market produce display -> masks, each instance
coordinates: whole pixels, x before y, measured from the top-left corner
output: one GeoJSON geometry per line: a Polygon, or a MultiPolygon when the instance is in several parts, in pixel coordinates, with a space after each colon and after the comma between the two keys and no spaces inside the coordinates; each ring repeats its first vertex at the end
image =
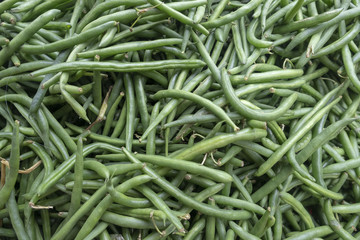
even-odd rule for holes
{"type": "Polygon", "coordinates": [[[227,240],[236,239],[257,240],[360,239],[360,124],[358,116],[360,101],[360,21],[360,2],[356,0],[185,0],[177,1],[139,0],[4,0],[0,4],[0,147],[1,173],[0,196],[0,239],[54,239],[101,239],[142,239],[146,240],[165,239],[227,240]]]}

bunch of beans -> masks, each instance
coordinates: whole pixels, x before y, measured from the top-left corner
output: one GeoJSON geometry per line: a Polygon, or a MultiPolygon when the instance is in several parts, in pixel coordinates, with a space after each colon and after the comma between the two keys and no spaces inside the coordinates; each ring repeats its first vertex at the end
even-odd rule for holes
{"type": "Polygon", "coordinates": [[[157,239],[256,240],[360,239],[360,152],[360,123],[357,117],[360,103],[360,21],[360,0],[183,0],[179,1],[141,0],[5,0],[0,3],[0,144],[1,174],[0,197],[0,239],[71,239],[136,239],[153,240],[157,239]]]}

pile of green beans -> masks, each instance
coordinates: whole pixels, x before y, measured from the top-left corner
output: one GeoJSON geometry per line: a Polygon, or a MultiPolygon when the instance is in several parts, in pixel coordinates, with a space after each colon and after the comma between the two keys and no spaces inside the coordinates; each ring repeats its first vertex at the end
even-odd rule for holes
{"type": "Polygon", "coordinates": [[[51,240],[113,239],[176,240],[231,240],[235,239],[256,240],[360,239],[360,124],[358,116],[360,112],[360,0],[190,0],[172,1],[150,0],[2,0],[0,4],[0,147],[1,172],[0,193],[0,239],[51,240]]]}

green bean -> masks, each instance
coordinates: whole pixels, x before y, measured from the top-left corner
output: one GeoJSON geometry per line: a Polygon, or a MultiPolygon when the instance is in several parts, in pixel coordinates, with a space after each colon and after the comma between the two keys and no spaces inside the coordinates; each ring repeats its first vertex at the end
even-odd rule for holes
{"type": "Polygon", "coordinates": [[[218,161],[218,165],[221,166],[230,161],[243,149],[237,146],[232,146],[221,159],[221,160],[218,161]]]}
{"type": "Polygon", "coordinates": [[[106,231],[106,227],[107,228],[109,224],[104,222],[99,222],[101,223],[98,223],[96,227],[83,239],[89,240],[93,239],[98,236],[101,237],[99,236],[102,232],[106,231]]]}
{"type": "Polygon", "coordinates": [[[296,159],[295,152],[295,148],[293,145],[287,153],[287,159],[292,167],[293,167],[294,171],[295,171],[301,175],[301,176],[310,180],[314,182],[317,180],[312,176],[311,176],[309,172],[301,167],[298,163],[296,159]]]}
{"type": "MultiPolygon", "coordinates": [[[[107,211],[101,216],[101,220],[119,226],[123,228],[127,228],[146,229],[153,229],[154,227],[153,223],[152,222],[136,218],[126,216],[117,214],[107,211]]],[[[158,224],[159,226],[159,223],[155,223],[158,224]]]]}
{"type": "Polygon", "coordinates": [[[108,179],[110,176],[110,172],[104,165],[99,162],[95,160],[88,160],[84,161],[83,165],[85,169],[89,169],[94,171],[100,176],[106,179],[108,179]]]}
{"type": "Polygon", "coordinates": [[[78,24],[76,31],[78,33],[90,22],[98,17],[102,13],[110,9],[115,8],[121,5],[135,6],[140,5],[145,3],[147,2],[142,0],[136,1],[125,1],[113,0],[107,2],[101,3],[96,6],[89,11],[81,20],[78,24]]]}
{"type": "Polygon", "coordinates": [[[236,199],[220,195],[215,195],[211,197],[215,200],[215,202],[221,205],[223,205],[235,207],[240,209],[244,209],[258,214],[264,214],[266,210],[257,205],[244,200],[236,199]]]}
{"type": "Polygon", "coordinates": [[[304,2],[304,0],[299,0],[301,1],[296,1],[296,4],[286,13],[284,18],[283,20],[285,24],[291,22],[293,18],[294,18],[296,14],[302,6],[304,2]]]}
{"type": "MultiPolygon", "coordinates": [[[[206,218],[205,235],[205,239],[210,240],[214,239],[215,235],[216,220],[215,217],[211,216],[209,216],[206,218]]],[[[211,198],[209,198],[208,202],[210,206],[215,206],[215,203],[213,199],[211,198]]]]}
{"type": "Polygon", "coordinates": [[[203,217],[195,223],[189,231],[184,238],[184,240],[190,240],[195,239],[196,236],[205,228],[206,224],[206,219],[203,217]]]}
{"type": "Polygon", "coordinates": [[[329,126],[314,138],[313,138],[307,146],[296,156],[297,160],[297,161],[302,163],[306,161],[316,150],[318,148],[333,138],[335,138],[344,127],[356,119],[349,119],[344,119],[337,122],[329,126]]]}
{"type": "MultiPolygon", "coordinates": [[[[306,94],[301,93],[297,93],[298,95],[298,100],[302,102],[306,103],[310,105],[314,105],[316,104],[316,100],[312,97],[306,94]]],[[[287,97],[294,93],[294,91],[290,90],[282,89],[278,89],[272,88],[271,87],[270,92],[283,97],[287,97]]]]}
{"type": "Polygon", "coordinates": [[[295,240],[293,239],[300,240],[305,240],[311,238],[322,237],[328,235],[333,232],[331,228],[328,226],[320,226],[307,230],[300,232],[302,233],[297,233],[290,237],[286,238],[286,240],[295,240]]]}
{"type": "Polygon", "coordinates": [[[100,233],[99,238],[101,240],[110,240],[111,239],[110,235],[106,229],[100,233]]]}
{"type": "MultiPolygon", "coordinates": [[[[166,180],[162,178],[155,172],[151,169],[149,167],[145,166],[142,170],[146,173],[155,178],[153,181],[163,188],[171,195],[175,196],[182,202],[186,205],[193,207],[199,211],[206,212],[210,215],[221,217],[227,219],[246,219],[252,215],[245,211],[240,211],[220,210],[199,202],[195,201],[194,199],[184,195],[181,191],[166,180]]],[[[129,160],[135,163],[141,162],[137,159],[129,152],[124,148],[123,149],[124,153],[128,156],[129,160]]]]}
{"type": "Polygon", "coordinates": [[[358,21],[356,21],[352,29],[347,33],[336,41],[321,49],[315,53],[312,57],[313,58],[315,58],[327,55],[332,53],[337,50],[341,48],[345,45],[349,43],[352,39],[356,37],[360,31],[360,25],[358,21]]]}
{"type": "MultiPolygon", "coordinates": [[[[76,155],[77,154],[73,154],[70,158],[63,162],[58,168],[53,171],[39,187],[36,194],[40,195],[44,194],[50,188],[61,178],[72,168],[75,163],[76,155]]],[[[84,147],[84,149],[83,153],[84,157],[88,154],[93,151],[97,148],[103,148],[112,151],[119,151],[119,148],[117,148],[111,145],[103,143],[96,143],[90,144],[84,147]]]]}
{"type": "Polygon", "coordinates": [[[323,14],[316,15],[297,21],[291,22],[283,26],[280,26],[275,29],[274,28],[274,33],[279,33],[281,34],[299,30],[303,28],[313,27],[314,26],[320,23],[325,22],[339,15],[343,10],[341,7],[340,9],[336,9],[322,13],[323,14]]]}
{"type": "Polygon", "coordinates": [[[350,233],[343,229],[343,228],[340,224],[336,219],[333,213],[332,208],[330,201],[331,200],[325,200],[324,203],[324,212],[327,219],[332,230],[338,234],[339,236],[340,237],[344,239],[355,239],[350,233]]]}
{"type": "Polygon", "coordinates": [[[229,77],[225,70],[223,70],[222,73],[222,83],[224,91],[226,98],[237,111],[242,115],[248,118],[258,120],[266,121],[270,121],[275,119],[282,115],[287,110],[288,110],[295,101],[298,95],[294,94],[285,101],[283,103],[279,108],[273,111],[268,113],[264,113],[263,111],[259,111],[258,109],[251,109],[244,105],[238,98],[234,90],[231,85],[229,77]]]}
{"type": "MultiPolygon", "coordinates": [[[[55,81],[58,81],[60,76],[59,74],[53,75],[52,73],[51,75],[49,74],[44,77],[41,82],[41,87],[39,87],[34,97],[33,98],[30,108],[30,113],[35,113],[38,108],[39,110],[39,108],[44,97],[45,97],[46,91],[45,89],[47,89],[50,87],[46,87],[45,84],[48,83],[55,81]]],[[[58,56],[55,61],[57,63],[64,61],[67,56],[69,52],[70,51],[62,51],[58,56]]]]}
{"type": "MultiPolygon", "coordinates": [[[[190,26],[185,26],[184,32],[183,35],[183,40],[181,44],[181,49],[179,50],[183,53],[184,53],[188,44],[190,36],[190,32],[191,28],[190,26]]],[[[189,19],[193,19],[195,14],[195,10],[194,8],[190,10],[188,16],[189,19]]]]}
{"type": "Polygon", "coordinates": [[[274,43],[269,41],[258,39],[257,39],[255,35],[256,29],[258,25],[258,19],[254,19],[250,24],[247,29],[247,39],[249,42],[249,43],[258,48],[264,48],[271,47],[273,44],[274,43]]]}
{"type": "Polygon", "coordinates": [[[18,74],[39,69],[45,67],[49,66],[53,63],[49,61],[36,61],[34,62],[24,63],[20,65],[22,66],[16,67],[10,67],[1,71],[0,73],[0,77],[2,78],[18,74]]]}
{"type": "Polygon", "coordinates": [[[167,4],[165,4],[162,2],[158,0],[148,0],[148,2],[161,11],[165,13],[175,19],[185,24],[189,25],[197,30],[203,34],[207,35],[209,34],[208,30],[201,25],[199,24],[194,23],[191,19],[179,12],[167,4]]]}
{"type": "Polygon", "coordinates": [[[76,145],[69,135],[56,119],[53,116],[48,109],[44,108],[43,107],[44,113],[48,119],[50,127],[51,127],[58,136],[62,139],[64,143],[68,148],[71,152],[76,152],[76,145]]]}
{"type": "MultiPolygon", "coordinates": [[[[223,184],[214,184],[213,186],[209,187],[196,195],[194,198],[197,201],[203,201],[207,198],[214,194],[215,194],[221,190],[224,186],[223,184]]],[[[175,229],[170,226],[165,231],[165,233],[163,232],[165,235],[169,235],[175,229]]],[[[148,239],[146,240],[153,239],[159,239],[161,236],[157,233],[145,239],[148,239]]],[[[192,208],[188,207],[183,207],[181,210],[181,211],[186,212],[190,212],[192,208]]]]}
{"type": "Polygon", "coordinates": [[[231,229],[229,229],[226,234],[225,240],[231,240],[235,239],[235,232],[231,229]]]}
{"type": "Polygon", "coordinates": [[[13,53],[18,50],[20,46],[24,43],[44,25],[52,19],[56,15],[61,11],[53,9],[41,15],[22,31],[18,34],[17,33],[16,37],[11,40],[8,45],[3,48],[0,52],[0,66],[4,65],[4,64],[13,53]]]}
{"type": "Polygon", "coordinates": [[[112,21],[103,24],[90,30],[81,33],[81,34],[51,43],[47,44],[34,46],[30,45],[25,45],[20,48],[21,51],[27,53],[31,53],[36,54],[47,53],[62,50],[83,42],[87,41],[92,38],[97,36],[116,24],[112,21]]]}
{"type": "Polygon", "coordinates": [[[244,77],[244,79],[245,81],[249,79],[249,78],[254,71],[268,72],[269,71],[280,70],[282,69],[274,65],[263,63],[264,64],[258,63],[256,64],[254,64],[248,68],[244,77]]]}
{"type": "Polygon", "coordinates": [[[93,229],[99,220],[100,218],[110,205],[112,202],[111,198],[108,196],[107,196],[97,205],[85,222],[83,226],[77,234],[75,239],[84,239],[93,229]]]}
{"type": "Polygon", "coordinates": [[[355,203],[356,204],[351,204],[339,205],[333,206],[332,209],[334,213],[344,214],[348,214],[355,213],[359,212],[359,204],[355,203]]]}
{"type": "Polygon", "coordinates": [[[13,8],[11,7],[19,1],[16,0],[7,0],[3,1],[0,5],[0,13],[2,13],[7,10],[11,8],[13,8]]]}
{"type": "Polygon", "coordinates": [[[177,158],[185,160],[190,160],[197,156],[197,155],[202,154],[208,152],[213,149],[220,148],[230,143],[235,142],[239,140],[248,140],[260,138],[266,136],[266,131],[259,129],[244,129],[235,133],[219,135],[207,140],[202,141],[196,144],[192,147],[185,150],[176,155],[176,159],[177,158]]]}
{"type": "Polygon", "coordinates": [[[290,149],[293,144],[306,134],[316,123],[316,122],[320,120],[323,115],[327,112],[339,101],[340,101],[340,97],[332,102],[327,106],[323,108],[313,116],[313,118],[309,121],[308,122],[306,126],[299,130],[297,132],[284,142],[284,144],[277,150],[275,152],[267,161],[260,166],[256,173],[257,176],[260,176],[267,172],[272,166],[278,162],[283,155],[290,149]]]}
{"type": "MultiPolygon", "coordinates": [[[[54,239],[63,239],[65,238],[67,233],[69,233],[74,226],[74,224],[78,222],[82,216],[83,216],[93,207],[105,196],[106,192],[106,187],[105,185],[99,189],[93,194],[89,200],[85,202],[65,224],[51,237],[54,239]]],[[[116,183],[117,183],[121,180],[119,178],[115,178],[112,180],[116,183]]]]}
{"type": "Polygon", "coordinates": [[[171,38],[167,39],[162,39],[150,41],[141,41],[124,43],[113,46],[107,48],[103,48],[98,50],[94,50],[80,53],[76,54],[81,58],[86,58],[93,57],[97,55],[101,57],[105,57],[112,56],[116,54],[123,53],[131,51],[135,51],[147,49],[157,48],[158,47],[179,44],[183,41],[182,40],[177,38],[171,38]]]}
{"type": "MultiPolygon", "coordinates": [[[[141,164],[129,164],[123,163],[121,164],[116,164],[108,165],[106,166],[111,175],[118,175],[123,174],[129,172],[133,170],[141,169],[144,166],[141,164]]],[[[95,157],[102,159],[107,159],[107,155],[98,155],[95,157]]],[[[115,155],[111,155],[114,156],[116,159],[115,155]]],[[[113,158],[110,159],[113,160],[113,158]]]]}
{"type": "Polygon", "coordinates": [[[223,0],[221,1],[220,1],[218,5],[216,7],[212,13],[209,19],[209,20],[213,20],[218,18],[224,10],[227,4],[229,4],[229,0],[223,0]]]}
{"type": "Polygon", "coordinates": [[[343,199],[343,195],[338,193],[333,192],[325,188],[324,188],[317,184],[309,180],[304,178],[297,173],[295,171],[294,175],[306,185],[310,188],[314,190],[321,195],[325,196],[332,199],[339,200],[343,199]]]}
{"type": "Polygon", "coordinates": [[[111,133],[111,138],[113,138],[118,137],[121,133],[125,125],[126,114],[127,112],[126,105],[124,105],[122,109],[118,120],[117,121],[112,134],[111,133]]]}
{"type": "Polygon", "coordinates": [[[239,22],[237,21],[235,21],[232,25],[232,29],[234,41],[235,48],[238,58],[243,65],[246,61],[246,56],[243,48],[243,44],[241,39],[239,22]]]}
{"type": "Polygon", "coordinates": [[[164,90],[156,93],[154,96],[155,99],[165,98],[167,97],[184,98],[195,102],[207,108],[221,119],[222,119],[228,123],[231,127],[233,127],[234,131],[238,131],[239,129],[235,124],[226,114],[223,110],[215,105],[213,105],[211,101],[191,93],[181,90],[164,90]]]}
{"type": "Polygon", "coordinates": [[[8,38],[1,36],[0,37],[0,46],[4,46],[9,44],[10,40],[8,38]]]}
{"type": "Polygon", "coordinates": [[[259,6],[262,2],[262,0],[253,0],[248,3],[237,10],[233,12],[220,17],[206,22],[201,24],[207,29],[214,28],[224,25],[239,19],[247,14],[259,6]]]}
{"type": "MultiPolygon", "coordinates": [[[[146,147],[146,154],[155,154],[156,150],[155,137],[156,139],[156,129],[154,129],[149,133],[147,142],[146,147]]],[[[149,122],[153,122],[158,114],[159,114],[160,102],[159,102],[154,105],[150,118],[149,122]]]]}
{"type": "MultiPolygon", "coordinates": [[[[87,0],[45,1],[29,0],[18,2],[1,14],[0,39],[4,38],[1,53],[21,34],[30,33],[18,40],[12,53],[5,56],[0,72],[0,114],[3,118],[0,136],[0,157],[11,159],[14,119],[23,123],[19,130],[19,169],[13,192],[28,239],[108,239],[121,234],[126,239],[230,239],[241,238],[274,240],[305,238],[351,239],[359,237],[354,232],[360,219],[357,215],[360,197],[359,124],[356,118],[360,100],[357,73],[359,69],[357,31],[360,0],[324,1],[253,0],[246,3],[226,0],[207,1],[201,0],[163,3],[159,0],[87,0]],[[39,20],[40,14],[55,14],[45,22],[39,20]],[[126,92],[126,100],[122,103],[122,91],[126,92]],[[85,157],[84,163],[75,159],[85,157]]],[[[0,216],[5,230],[9,230],[13,224],[8,211],[0,210],[0,216]]],[[[2,160],[1,186],[6,185],[10,161],[2,160]]],[[[1,230],[0,235],[16,237],[17,232],[1,230]]]]}
{"type": "Polygon", "coordinates": [[[137,106],[141,117],[141,121],[142,125],[145,129],[148,127],[149,123],[149,114],[147,110],[147,103],[146,96],[144,88],[144,82],[143,84],[144,78],[138,75],[135,75],[134,78],[134,84],[136,99],[137,106]]]}
{"type": "Polygon", "coordinates": [[[333,18],[329,21],[320,24],[311,28],[309,28],[295,36],[292,40],[287,46],[285,50],[290,51],[296,46],[304,40],[310,36],[320,31],[337,23],[338,23],[343,20],[350,19],[356,17],[359,13],[355,9],[357,8],[353,8],[353,9],[342,11],[337,17],[333,18]]]}
{"type": "MultiPolygon", "coordinates": [[[[83,180],[82,183],[82,188],[85,189],[95,189],[95,190],[102,186],[103,186],[104,183],[99,181],[89,180],[83,180]]],[[[75,183],[74,181],[70,181],[65,184],[66,189],[74,190],[75,183]]]]}
{"type": "Polygon", "coordinates": [[[217,184],[213,181],[212,180],[197,176],[196,175],[186,174],[185,176],[185,180],[189,181],[189,182],[193,183],[202,187],[210,187],[214,185],[216,185],[217,184]]]}
{"type": "MultiPolygon", "coordinates": [[[[141,138],[142,140],[146,138],[150,131],[156,127],[162,120],[164,118],[173,110],[175,109],[175,107],[181,102],[178,100],[174,99],[168,103],[159,114],[156,118],[149,126],[143,134],[141,138]]],[[[198,83],[199,83],[206,77],[211,73],[208,70],[204,72],[199,74],[199,75],[186,85],[184,86],[182,90],[187,91],[192,91],[198,83]]]]}
{"type": "Polygon", "coordinates": [[[231,176],[224,172],[219,170],[209,168],[199,164],[187,161],[185,161],[178,159],[164,157],[152,155],[148,155],[136,154],[137,158],[142,161],[151,163],[159,166],[166,167],[170,167],[173,169],[183,170],[193,174],[206,176],[213,180],[221,182],[231,182],[232,180],[231,176]]]}
{"type": "Polygon", "coordinates": [[[309,228],[313,228],[315,227],[312,220],[310,215],[306,210],[302,204],[295,198],[291,195],[287,193],[280,193],[280,196],[282,200],[292,206],[295,211],[298,212],[298,213],[303,220],[307,226],[309,228]]]}
{"type": "Polygon", "coordinates": [[[287,79],[289,79],[299,77],[303,75],[303,70],[301,69],[288,69],[286,70],[282,70],[268,71],[264,73],[254,73],[251,75],[246,79],[245,80],[246,75],[234,75],[230,77],[231,81],[234,84],[247,83],[255,83],[270,82],[274,80],[287,79]]]}
{"type": "Polygon", "coordinates": [[[266,157],[270,157],[273,153],[272,151],[256,143],[251,142],[247,141],[243,141],[239,140],[241,141],[236,141],[235,144],[243,148],[244,149],[248,149],[258,153],[266,157]]]}
{"type": "Polygon", "coordinates": [[[135,131],[134,126],[135,114],[136,108],[135,95],[133,83],[131,78],[129,74],[126,74],[124,79],[126,94],[126,100],[127,112],[125,129],[126,131],[126,146],[130,151],[132,148],[132,142],[134,131],[135,131]]]}
{"type": "Polygon", "coordinates": [[[252,240],[259,240],[260,238],[254,235],[249,233],[246,231],[241,227],[239,225],[232,221],[230,221],[229,224],[231,228],[240,238],[252,240]]]}
{"type": "Polygon", "coordinates": [[[0,190],[0,209],[3,209],[15,185],[17,179],[19,167],[20,145],[21,140],[22,142],[22,137],[19,132],[19,125],[20,125],[19,121],[15,121],[11,143],[11,150],[9,162],[9,169],[7,174],[6,175],[6,179],[5,183],[0,190]]]}
{"type": "MultiPolygon", "coordinates": [[[[104,136],[100,135],[101,134],[90,133],[89,136],[89,138],[103,143],[107,143],[112,144],[117,146],[121,146],[125,144],[125,140],[123,139],[116,138],[104,136]]],[[[80,134],[86,130],[76,126],[69,123],[67,123],[67,126],[74,131],[80,134]]],[[[132,143],[132,145],[138,146],[142,146],[146,145],[147,141],[146,140],[141,142],[140,142],[137,140],[133,140],[132,143]]],[[[155,141],[156,145],[163,145],[164,143],[165,142],[161,139],[156,139],[155,141]]]]}
{"type": "Polygon", "coordinates": [[[193,19],[195,23],[199,23],[201,21],[205,14],[206,8],[206,6],[201,6],[197,7],[197,8],[193,19]]]}
{"type": "Polygon", "coordinates": [[[138,63],[134,62],[130,63],[125,63],[101,62],[93,62],[89,61],[85,62],[71,62],[61,63],[33,72],[32,75],[34,77],[46,74],[60,71],[60,70],[65,72],[69,71],[78,70],[104,71],[117,72],[131,72],[144,71],[164,69],[171,68],[181,68],[185,69],[201,67],[205,65],[202,61],[198,60],[164,60],[162,61],[144,62],[138,63]]]}
{"type": "Polygon", "coordinates": [[[332,173],[345,171],[359,167],[360,162],[359,158],[355,158],[357,159],[351,159],[344,161],[346,162],[335,163],[327,166],[323,169],[324,173],[332,173]]]}
{"type": "Polygon", "coordinates": [[[49,176],[53,170],[54,169],[54,165],[50,156],[46,151],[39,143],[33,141],[29,141],[27,142],[26,143],[29,148],[30,148],[35,152],[37,156],[39,156],[42,161],[43,164],[45,169],[45,176],[49,176]]]}
{"type": "Polygon", "coordinates": [[[30,239],[25,229],[24,224],[21,218],[20,217],[18,206],[15,199],[15,193],[13,189],[10,194],[9,199],[7,203],[7,209],[9,213],[10,218],[12,225],[18,239],[30,239]]]}
{"type": "Polygon", "coordinates": [[[99,44],[99,47],[105,47],[109,45],[113,39],[117,31],[117,27],[113,27],[113,28],[108,29],[102,38],[99,44]]]}
{"type": "Polygon", "coordinates": [[[268,228],[272,226],[275,219],[270,214],[271,210],[272,209],[268,208],[260,219],[256,223],[253,227],[250,233],[256,236],[261,237],[265,234],[265,232],[268,228]]]}
{"type": "Polygon", "coordinates": [[[184,233],[185,232],[185,228],[184,227],[178,218],[174,214],[163,200],[152,190],[148,187],[144,186],[138,186],[137,189],[139,189],[141,193],[143,193],[154,205],[156,207],[160,210],[161,210],[166,214],[167,218],[168,219],[172,222],[180,233],[184,233]]]}

